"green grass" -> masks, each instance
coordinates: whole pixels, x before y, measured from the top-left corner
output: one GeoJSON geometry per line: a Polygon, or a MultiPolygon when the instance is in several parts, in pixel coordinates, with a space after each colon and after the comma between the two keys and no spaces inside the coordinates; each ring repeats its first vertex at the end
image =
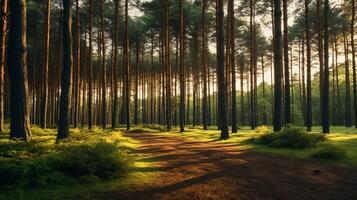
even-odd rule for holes
{"type": "MultiPolygon", "coordinates": [[[[200,126],[192,127],[187,126],[184,133],[180,133],[178,127],[173,127],[171,132],[154,133],[157,134],[163,134],[181,137],[191,140],[202,142],[207,142],[230,143],[236,144],[238,148],[250,149],[256,151],[304,159],[312,159],[319,160],[325,163],[332,163],[345,165],[355,167],[357,167],[357,129],[342,127],[331,127],[331,133],[326,136],[326,141],[318,143],[316,147],[298,149],[286,148],[275,148],[263,145],[254,144],[248,140],[258,137],[265,133],[267,128],[271,131],[271,127],[260,128],[257,130],[251,130],[250,127],[240,127],[237,133],[230,134],[230,138],[227,140],[219,140],[219,136],[220,132],[214,127],[209,127],[209,130],[205,131],[200,126]],[[319,151],[330,145],[331,145],[345,152],[345,155],[339,159],[334,159],[312,158],[312,155],[317,151],[319,151]]],[[[321,133],[321,127],[313,127],[312,133],[321,133]]]]}
{"type": "MultiPolygon", "coordinates": [[[[127,136],[124,129],[111,130],[109,129],[105,130],[95,127],[90,131],[85,128],[81,128],[71,129],[71,138],[65,142],[56,143],[56,129],[49,129],[43,130],[37,127],[32,127],[33,139],[29,143],[13,141],[8,139],[8,132],[0,133],[0,162],[14,162],[18,163],[22,166],[26,163],[34,163],[33,165],[40,166],[37,162],[47,161],[49,157],[61,155],[65,152],[73,158],[75,158],[88,151],[95,154],[97,149],[98,144],[109,144],[99,147],[99,154],[104,148],[104,152],[109,149],[115,147],[122,152],[126,152],[131,163],[130,170],[125,175],[108,178],[99,179],[93,176],[77,179],[67,175],[58,182],[38,184],[31,186],[20,184],[24,181],[19,181],[19,184],[11,184],[0,187],[0,199],[22,200],[23,199],[29,200],[52,199],[95,199],[107,191],[117,190],[121,188],[131,187],[149,183],[158,174],[158,170],[149,170],[156,167],[156,161],[151,159],[147,159],[142,155],[135,153],[135,149],[140,145],[139,141],[133,139],[127,136]],[[77,155],[72,153],[77,152],[77,155]]],[[[104,155],[101,159],[105,162],[113,157],[104,155]]],[[[41,176],[43,168],[37,168],[41,170],[39,173],[41,176]]],[[[69,163],[69,166],[73,167],[73,163],[69,163]]],[[[79,164],[74,162],[75,166],[79,164]]],[[[50,177],[55,175],[49,174],[50,177]]],[[[39,180],[42,180],[40,176],[39,180]]]]}

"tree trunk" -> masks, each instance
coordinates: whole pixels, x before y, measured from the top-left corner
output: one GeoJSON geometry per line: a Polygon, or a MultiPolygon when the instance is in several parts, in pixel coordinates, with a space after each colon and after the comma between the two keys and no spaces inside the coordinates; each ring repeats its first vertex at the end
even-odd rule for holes
{"type": "Polygon", "coordinates": [[[4,87],[5,83],[4,81],[4,77],[6,57],[6,43],[7,35],[8,19],[7,21],[8,15],[8,0],[2,0],[1,5],[1,39],[0,60],[0,110],[0,132],[3,132],[4,128],[4,87]]]}
{"type": "Polygon", "coordinates": [[[26,40],[27,20],[26,18],[27,10],[26,0],[10,0],[10,24],[11,28],[9,33],[7,58],[8,62],[9,79],[10,83],[10,105],[11,113],[10,138],[14,139],[18,138],[27,141],[31,140],[31,135],[29,118],[28,95],[27,65],[27,44],[26,40]]]}
{"type": "Polygon", "coordinates": [[[281,83],[282,73],[282,64],[281,43],[281,5],[280,0],[274,0],[274,54],[274,114],[273,125],[274,131],[280,131],[281,129],[281,119],[282,99],[282,87],[281,83]]]}
{"type": "Polygon", "coordinates": [[[284,120],[285,124],[287,124],[291,123],[291,112],[290,85],[290,80],[289,75],[290,77],[289,68],[289,58],[288,54],[289,50],[288,37],[288,8],[287,4],[288,4],[287,0],[283,0],[283,24],[284,30],[283,28],[284,34],[283,33],[284,47],[284,82],[285,80],[284,89],[284,99],[285,97],[284,106],[284,120]]]}
{"type": "Polygon", "coordinates": [[[124,56],[125,64],[124,68],[125,70],[125,111],[127,130],[130,130],[130,89],[129,70],[129,62],[130,64],[129,55],[129,44],[128,25],[128,0],[125,0],[125,24],[124,43],[124,52],[125,58],[124,56]]]}
{"type": "Polygon", "coordinates": [[[92,78],[93,74],[92,69],[93,68],[92,63],[92,53],[93,49],[92,44],[92,28],[93,2],[92,0],[89,0],[89,31],[88,29],[89,35],[89,53],[88,76],[88,91],[87,110],[87,114],[88,120],[87,118],[88,128],[91,129],[92,127],[92,105],[93,99],[92,101],[93,91],[93,82],[92,78]]]}
{"type": "Polygon", "coordinates": [[[346,92],[345,99],[345,125],[346,127],[350,127],[352,126],[351,115],[351,111],[350,104],[351,106],[350,99],[350,77],[349,60],[348,56],[349,54],[348,47],[348,43],[347,36],[346,32],[343,32],[344,42],[344,46],[345,64],[344,62],[345,68],[345,94],[346,92]]]}
{"type": "Polygon", "coordinates": [[[106,91],[107,87],[106,82],[106,72],[105,53],[106,55],[105,38],[104,22],[103,9],[105,0],[100,0],[99,4],[100,8],[100,15],[101,35],[101,42],[102,48],[101,52],[102,54],[101,58],[102,58],[101,62],[102,74],[102,98],[102,114],[101,118],[102,118],[101,124],[103,129],[105,129],[107,120],[106,117],[107,112],[106,91]]]}
{"type": "Polygon", "coordinates": [[[310,27],[309,29],[310,24],[308,16],[309,16],[308,0],[305,0],[305,30],[307,58],[307,64],[306,68],[307,72],[307,90],[306,117],[306,123],[307,131],[311,131],[312,123],[312,108],[311,79],[311,55],[310,36],[310,27]]]}
{"type": "Polygon", "coordinates": [[[351,2],[352,6],[352,10],[351,27],[351,39],[352,57],[352,64],[353,82],[353,87],[354,105],[355,123],[355,128],[357,128],[357,87],[356,67],[355,54],[354,35],[355,34],[354,32],[355,14],[355,1],[353,0],[351,2]]]}
{"type": "Polygon", "coordinates": [[[226,87],[225,75],[224,54],[224,9],[223,11],[224,4],[223,0],[217,0],[216,10],[217,24],[216,23],[217,29],[217,65],[218,90],[218,107],[219,113],[218,111],[220,125],[219,123],[219,125],[221,132],[220,138],[223,139],[228,139],[229,137],[228,125],[227,121],[226,92],[227,94],[226,87]]]}
{"type": "Polygon", "coordinates": [[[325,0],[324,5],[324,56],[324,67],[323,88],[323,93],[322,110],[321,110],[323,118],[322,119],[322,132],[325,134],[329,133],[329,128],[330,124],[329,119],[329,37],[328,24],[329,4],[329,0],[325,0]]]}
{"type": "Polygon", "coordinates": [[[204,130],[208,130],[207,116],[207,69],[207,62],[206,64],[207,58],[207,37],[206,33],[207,29],[206,24],[206,12],[207,2],[208,1],[204,0],[202,2],[202,28],[201,26],[202,32],[202,56],[201,54],[202,61],[203,89],[202,109],[202,116],[203,128],[204,130]]]}
{"type": "Polygon", "coordinates": [[[79,0],[76,0],[76,24],[75,22],[76,30],[76,43],[75,47],[76,61],[75,72],[73,75],[75,76],[74,81],[75,81],[74,86],[74,95],[75,93],[74,100],[74,116],[73,120],[74,126],[76,129],[78,121],[79,110],[80,86],[79,88],[80,71],[81,61],[80,63],[81,58],[80,43],[80,24],[79,19],[80,15],[79,6],[79,0]]]}
{"type": "Polygon", "coordinates": [[[323,99],[323,88],[324,82],[323,84],[324,78],[324,54],[322,36],[321,22],[320,5],[320,0],[316,0],[317,20],[317,36],[318,48],[319,66],[319,82],[320,100],[320,110],[321,110],[320,114],[321,120],[324,118],[323,105],[324,104],[323,99]]]}
{"type": "Polygon", "coordinates": [[[184,29],[184,22],[183,9],[183,5],[184,1],[183,0],[179,0],[180,22],[180,132],[184,132],[185,118],[185,70],[184,51],[185,36],[184,29]]]}
{"type": "Polygon", "coordinates": [[[43,48],[43,58],[42,62],[43,66],[43,75],[42,79],[43,83],[42,84],[43,88],[41,104],[41,129],[45,129],[47,125],[47,117],[48,97],[48,75],[49,55],[50,35],[50,26],[51,22],[50,21],[51,5],[50,0],[46,0],[44,14],[45,16],[43,32],[44,39],[43,48]]]}
{"type": "Polygon", "coordinates": [[[70,102],[71,80],[71,70],[73,65],[72,48],[72,17],[71,19],[72,13],[71,9],[72,7],[72,0],[63,0],[63,63],[61,79],[61,88],[60,105],[60,109],[58,127],[58,133],[57,138],[58,140],[67,138],[70,136],[69,127],[70,123],[69,118],[70,102]]]}
{"type": "Polygon", "coordinates": [[[114,129],[117,127],[118,99],[118,78],[117,71],[118,65],[117,67],[118,61],[118,44],[119,24],[119,8],[120,0],[115,0],[115,7],[114,32],[114,47],[113,66],[113,75],[112,73],[113,79],[114,89],[112,93],[113,97],[112,124],[112,129],[114,129]]]}
{"type": "Polygon", "coordinates": [[[230,26],[229,24],[230,32],[230,58],[231,72],[232,88],[231,111],[232,129],[232,133],[237,133],[238,128],[237,123],[237,119],[236,90],[236,79],[235,52],[235,26],[234,7],[234,0],[229,0],[228,10],[228,14],[230,19],[230,26]]]}

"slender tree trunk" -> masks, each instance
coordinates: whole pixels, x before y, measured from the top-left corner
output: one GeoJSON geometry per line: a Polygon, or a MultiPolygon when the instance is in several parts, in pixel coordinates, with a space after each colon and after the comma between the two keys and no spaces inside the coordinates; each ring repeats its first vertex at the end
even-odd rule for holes
{"type": "Polygon", "coordinates": [[[234,0],[229,0],[229,8],[230,26],[229,24],[230,32],[230,49],[231,47],[230,54],[231,52],[230,58],[231,70],[232,90],[232,94],[231,105],[232,105],[231,109],[232,109],[231,113],[232,127],[232,133],[236,133],[238,129],[237,122],[237,111],[236,92],[236,75],[235,56],[235,25],[234,6],[234,0]]]}
{"type": "Polygon", "coordinates": [[[319,82],[320,100],[320,112],[321,122],[324,117],[323,107],[324,101],[323,103],[323,98],[324,72],[324,53],[322,35],[321,19],[320,8],[321,8],[320,4],[320,0],[316,0],[317,20],[317,36],[318,48],[319,66],[319,82]]]}
{"type": "Polygon", "coordinates": [[[184,132],[185,118],[185,71],[184,48],[185,38],[184,25],[183,6],[184,0],[179,0],[180,21],[180,132],[184,132]]]}
{"type": "Polygon", "coordinates": [[[107,110],[106,91],[107,87],[106,80],[106,65],[105,61],[106,57],[105,37],[104,22],[103,9],[105,1],[106,0],[100,0],[99,4],[100,8],[100,15],[101,35],[101,42],[102,48],[101,52],[102,54],[101,58],[102,58],[101,62],[102,72],[102,97],[102,113],[101,117],[102,119],[101,124],[103,129],[106,127],[107,117],[106,118],[107,110]]]}
{"type": "Polygon", "coordinates": [[[324,56],[324,68],[323,89],[323,95],[322,114],[323,118],[322,119],[322,125],[323,133],[327,134],[330,130],[329,129],[330,124],[329,119],[329,32],[328,27],[329,27],[328,23],[329,5],[329,0],[325,0],[324,5],[324,56]]]}
{"type": "Polygon", "coordinates": [[[27,6],[25,0],[10,0],[10,29],[8,41],[8,49],[7,56],[10,87],[10,107],[11,113],[10,138],[13,139],[19,138],[27,141],[31,140],[31,135],[29,117],[28,94],[27,65],[27,44],[26,40],[27,20],[27,6]]]}
{"type": "Polygon", "coordinates": [[[355,0],[351,0],[352,8],[351,28],[351,39],[352,57],[352,64],[353,82],[353,87],[354,105],[355,123],[355,128],[357,128],[357,85],[356,68],[355,53],[354,36],[355,32],[354,32],[355,14],[355,0]]]}
{"type": "Polygon", "coordinates": [[[44,15],[45,15],[43,34],[44,35],[43,52],[43,78],[42,76],[43,83],[42,84],[43,88],[42,98],[41,103],[42,101],[41,108],[41,129],[45,129],[47,125],[47,117],[48,97],[48,75],[49,55],[50,35],[50,30],[51,20],[50,22],[51,5],[50,0],[46,0],[45,5],[44,15]]]}
{"type": "Polygon", "coordinates": [[[218,107],[219,113],[218,111],[220,125],[219,123],[219,125],[221,132],[220,138],[223,139],[228,139],[229,135],[227,117],[226,93],[227,93],[225,77],[224,53],[224,9],[223,11],[224,4],[223,0],[217,0],[216,10],[217,24],[216,23],[217,29],[217,67],[218,89],[218,107]]]}
{"type": "Polygon", "coordinates": [[[207,62],[206,64],[207,56],[207,37],[206,33],[207,29],[206,24],[206,12],[207,2],[208,1],[204,0],[202,2],[202,49],[202,56],[201,54],[202,61],[202,65],[203,91],[202,110],[202,116],[203,128],[204,130],[208,130],[207,116],[207,69],[207,62]]]}
{"type": "Polygon", "coordinates": [[[306,121],[307,131],[311,131],[312,123],[312,108],[311,79],[311,55],[310,36],[310,32],[309,15],[308,0],[305,0],[305,30],[307,58],[307,67],[306,65],[307,73],[307,90],[306,117],[306,121]]]}
{"type": "Polygon", "coordinates": [[[136,52],[135,73],[135,88],[134,105],[134,124],[137,125],[138,123],[138,104],[139,82],[139,46],[140,46],[138,42],[136,44],[136,52]]]}
{"type": "Polygon", "coordinates": [[[274,114],[273,121],[274,131],[280,131],[281,129],[281,119],[282,99],[282,87],[281,83],[282,73],[282,65],[281,44],[281,5],[280,0],[274,0],[274,114]]]}
{"type": "Polygon", "coordinates": [[[70,102],[71,80],[71,70],[73,65],[72,48],[72,10],[71,12],[72,4],[72,0],[63,0],[63,63],[61,81],[60,109],[58,127],[58,133],[57,138],[58,140],[67,138],[70,136],[69,127],[70,122],[69,119],[70,102]]]}
{"type": "Polygon", "coordinates": [[[0,59],[0,132],[3,132],[4,128],[4,93],[5,86],[4,77],[6,58],[6,45],[8,21],[7,19],[8,17],[8,0],[2,0],[1,3],[1,40],[0,59]]]}
{"type": "Polygon", "coordinates": [[[340,94],[339,77],[338,60],[338,48],[336,36],[335,37],[335,49],[334,47],[335,51],[335,63],[336,67],[335,65],[336,70],[335,75],[336,73],[336,86],[337,100],[338,114],[338,118],[337,122],[339,126],[341,123],[341,109],[340,94]]]}
{"type": "Polygon", "coordinates": [[[124,40],[124,44],[125,64],[125,111],[127,130],[130,130],[130,89],[129,70],[129,65],[130,61],[129,54],[129,44],[128,25],[128,0],[125,0],[125,27],[124,40]]]}
{"type": "Polygon", "coordinates": [[[288,8],[287,4],[288,4],[287,0],[283,0],[283,24],[284,30],[283,28],[284,34],[283,33],[284,47],[284,82],[285,80],[284,89],[284,112],[284,120],[285,124],[287,124],[291,123],[291,112],[290,85],[290,80],[289,75],[290,77],[289,68],[289,56],[288,32],[288,8]]]}
{"type": "Polygon", "coordinates": [[[72,75],[75,76],[74,81],[75,81],[74,86],[74,94],[75,92],[74,101],[74,116],[73,121],[75,129],[76,128],[78,123],[79,111],[79,107],[80,89],[79,85],[80,79],[79,81],[80,77],[81,56],[80,43],[80,24],[79,19],[80,15],[79,4],[79,0],[76,0],[76,20],[75,24],[76,28],[76,42],[75,49],[76,59],[75,74],[72,75]]]}
{"type": "Polygon", "coordinates": [[[344,46],[345,64],[344,62],[345,68],[345,94],[346,92],[345,99],[345,121],[345,126],[347,127],[351,127],[352,125],[351,114],[350,91],[350,77],[349,60],[348,56],[349,54],[348,47],[348,43],[347,36],[346,32],[343,32],[344,42],[344,46]]]}
{"type": "Polygon", "coordinates": [[[87,114],[88,120],[87,118],[88,128],[91,129],[92,127],[92,105],[93,99],[92,101],[93,91],[93,82],[92,78],[93,74],[92,69],[93,68],[92,63],[92,53],[93,49],[92,44],[92,18],[93,12],[92,14],[93,6],[93,0],[88,0],[89,2],[89,31],[88,29],[89,35],[89,50],[88,55],[89,53],[88,76],[88,91],[87,110],[87,114]]]}
{"type": "Polygon", "coordinates": [[[240,110],[241,118],[241,123],[245,125],[246,124],[245,120],[245,116],[244,101],[244,70],[244,64],[245,62],[244,57],[242,54],[240,57],[240,102],[240,110]]]}
{"type": "Polygon", "coordinates": [[[118,99],[118,74],[117,70],[118,66],[117,67],[118,61],[118,44],[119,24],[119,8],[120,0],[115,0],[115,8],[114,27],[114,46],[113,65],[113,80],[114,88],[112,96],[113,94],[112,123],[112,129],[114,129],[117,127],[118,99]]]}

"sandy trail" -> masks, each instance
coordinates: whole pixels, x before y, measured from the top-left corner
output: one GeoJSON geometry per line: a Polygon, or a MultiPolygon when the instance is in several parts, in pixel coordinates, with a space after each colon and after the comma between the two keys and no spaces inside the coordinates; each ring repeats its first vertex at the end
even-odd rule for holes
{"type": "Polygon", "coordinates": [[[322,200],[334,199],[339,200],[357,200],[357,170],[345,167],[323,164],[313,161],[272,155],[241,149],[233,144],[224,144],[213,142],[196,142],[188,141],[183,138],[142,133],[130,133],[129,136],[141,141],[142,145],[137,153],[146,154],[147,160],[154,159],[160,162],[160,168],[144,169],[148,171],[160,171],[160,174],[152,184],[144,187],[117,191],[105,195],[104,199],[149,200],[210,200],[257,200],[261,199],[284,200],[313,200],[317,199],[322,200]]]}

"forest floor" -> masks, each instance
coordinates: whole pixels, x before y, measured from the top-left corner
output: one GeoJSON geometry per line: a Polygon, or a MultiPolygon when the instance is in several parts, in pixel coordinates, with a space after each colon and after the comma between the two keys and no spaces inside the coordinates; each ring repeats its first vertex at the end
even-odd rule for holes
{"type": "Polygon", "coordinates": [[[143,167],[142,172],[156,174],[150,184],[134,185],[104,193],[96,193],[96,199],[104,199],[139,200],[143,199],[152,200],[186,200],[206,199],[221,200],[245,199],[250,200],[258,199],[291,200],[306,199],[310,200],[321,199],[325,200],[330,199],[340,200],[345,199],[357,199],[357,193],[355,188],[357,184],[357,170],[349,167],[312,160],[293,158],[286,156],[270,154],[254,151],[248,148],[231,143],[223,143],[216,141],[207,142],[191,140],[183,137],[149,133],[127,133],[128,136],[140,141],[141,145],[136,152],[144,156],[139,162],[148,162],[151,167],[143,167]]]}

